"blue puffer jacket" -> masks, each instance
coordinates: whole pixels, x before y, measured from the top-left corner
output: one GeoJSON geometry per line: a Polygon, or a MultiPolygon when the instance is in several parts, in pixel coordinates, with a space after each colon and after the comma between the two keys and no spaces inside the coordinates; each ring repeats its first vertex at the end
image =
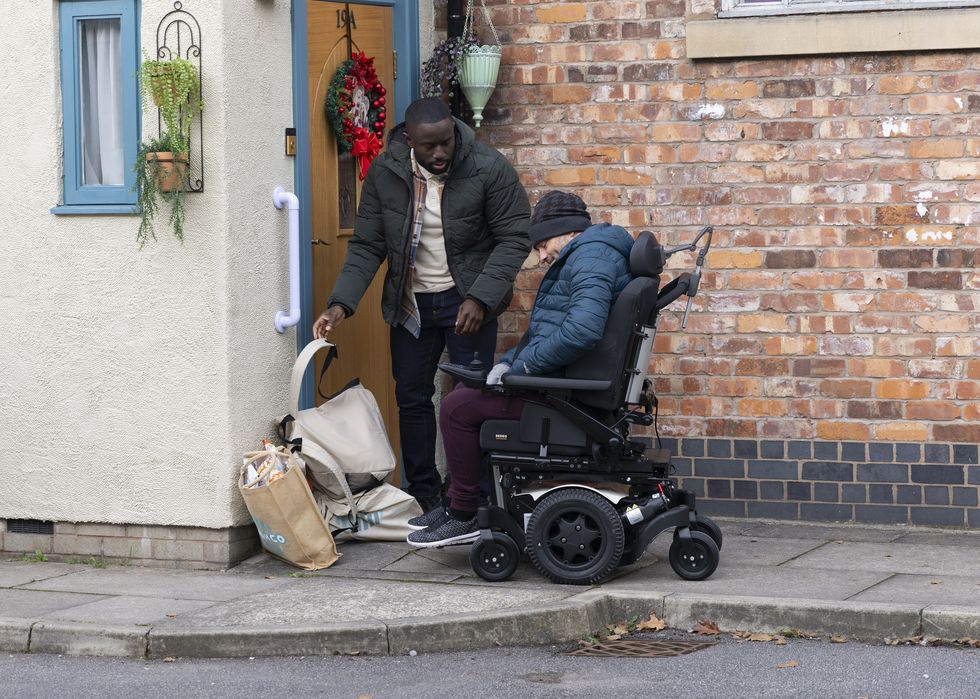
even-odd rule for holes
{"type": "Polygon", "coordinates": [[[634,240],[622,227],[601,223],[590,227],[572,240],[561,252],[543,278],[534,303],[528,330],[519,345],[505,353],[501,360],[512,365],[512,371],[530,374],[551,374],[569,365],[598,343],[613,303],[618,295],[631,279],[628,257],[634,240]]]}

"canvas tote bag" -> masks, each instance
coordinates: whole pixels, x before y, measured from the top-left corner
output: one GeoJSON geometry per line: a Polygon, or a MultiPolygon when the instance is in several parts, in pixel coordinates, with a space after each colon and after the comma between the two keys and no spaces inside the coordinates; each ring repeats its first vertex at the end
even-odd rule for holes
{"type": "Polygon", "coordinates": [[[270,455],[268,451],[253,452],[245,455],[239,478],[239,490],[258,530],[263,548],[272,555],[303,569],[316,570],[329,567],[340,557],[331,533],[324,520],[302,473],[302,469],[293,454],[280,447],[276,453],[290,465],[282,477],[260,486],[245,487],[248,463],[270,455]]]}
{"type": "Polygon", "coordinates": [[[318,407],[299,410],[299,395],[304,374],[315,354],[322,349],[328,349],[320,380],[337,354],[336,346],[324,340],[314,340],[305,347],[294,363],[290,387],[290,413],[279,423],[283,438],[306,464],[308,474],[319,494],[318,503],[324,517],[329,511],[332,530],[350,530],[356,538],[392,540],[403,540],[411,530],[407,525],[407,520],[422,513],[414,498],[385,482],[397,465],[377,403],[372,393],[355,380],[318,407]]]}
{"type": "Polygon", "coordinates": [[[314,497],[322,515],[332,533],[341,540],[349,534],[350,538],[369,541],[404,541],[407,535],[414,530],[408,526],[408,520],[422,514],[422,510],[415,498],[389,483],[383,483],[376,487],[353,496],[355,507],[353,516],[348,502],[334,500],[322,492],[315,492],[314,497]]]}

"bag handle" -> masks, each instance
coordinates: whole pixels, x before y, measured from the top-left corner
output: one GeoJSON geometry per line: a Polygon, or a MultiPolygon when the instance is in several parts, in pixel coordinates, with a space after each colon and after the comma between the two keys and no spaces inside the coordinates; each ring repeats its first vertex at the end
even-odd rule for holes
{"type": "Polygon", "coordinates": [[[333,457],[321,447],[311,440],[303,440],[300,452],[302,454],[307,454],[321,463],[330,470],[341,486],[347,499],[350,508],[352,521],[356,529],[357,515],[357,508],[352,491],[350,489],[346,476],[337,464],[333,457]]]}
{"type": "Polygon", "coordinates": [[[325,372],[330,363],[337,357],[337,350],[335,345],[323,339],[315,339],[305,346],[294,362],[290,381],[289,410],[292,415],[297,415],[299,411],[299,400],[302,383],[306,370],[314,356],[320,349],[329,348],[327,356],[324,361],[323,371],[325,372]]]}

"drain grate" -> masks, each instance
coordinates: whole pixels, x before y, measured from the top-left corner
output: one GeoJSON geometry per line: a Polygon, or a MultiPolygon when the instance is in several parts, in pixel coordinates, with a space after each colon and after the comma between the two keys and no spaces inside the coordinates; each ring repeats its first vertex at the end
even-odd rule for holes
{"type": "Polygon", "coordinates": [[[689,641],[635,640],[621,640],[602,642],[588,646],[584,646],[568,652],[564,655],[577,656],[606,657],[675,657],[692,653],[713,646],[715,642],[689,641]]]}
{"type": "Polygon", "coordinates": [[[54,523],[49,521],[18,519],[9,519],[7,522],[7,531],[11,533],[51,535],[54,533],[54,523]]]}

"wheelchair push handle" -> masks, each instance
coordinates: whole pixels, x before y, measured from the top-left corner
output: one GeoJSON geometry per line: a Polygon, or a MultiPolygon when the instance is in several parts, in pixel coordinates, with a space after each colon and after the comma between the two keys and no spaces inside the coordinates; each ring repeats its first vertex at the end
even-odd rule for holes
{"type": "Polygon", "coordinates": [[[687,251],[698,251],[696,262],[695,270],[687,275],[686,289],[681,293],[688,297],[681,326],[683,330],[686,326],[692,305],[693,299],[697,294],[706,257],[711,245],[713,234],[713,226],[704,226],[699,232],[693,241],[665,251],[665,259],[678,252],[687,251]],[[699,251],[698,244],[706,236],[706,240],[699,251]]]}

